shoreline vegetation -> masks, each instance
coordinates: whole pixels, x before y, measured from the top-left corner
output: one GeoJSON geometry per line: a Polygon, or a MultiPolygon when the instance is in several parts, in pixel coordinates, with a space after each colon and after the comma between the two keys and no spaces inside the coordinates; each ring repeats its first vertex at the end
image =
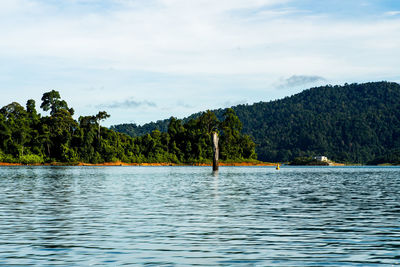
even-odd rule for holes
{"type": "MultiPolygon", "coordinates": [[[[206,163],[170,163],[166,162],[154,163],[127,163],[118,161],[116,162],[92,163],[77,162],[65,163],[61,162],[39,163],[30,164],[16,163],[8,163],[0,162],[0,166],[212,166],[212,162],[206,163]]],[[[250,162],[220,162],[218,166],[276,166],[276,164],[274,163],[252,161],[250,162]]]]}
{"type": "MultiPolygon", "coordinates": [[[[59,162],[41,163],[26,164],[22,163],[12,163],[0,162],[0,167],[15,166],[72,166],[86,166],[88,167],[92,166],[96,167],[119,166],[147,166],[151,167],[174,166],[194,166],[192,167],[201,166],[207,166],[211,167],[213,163],[169,163],[165,162],[159,163],[133,163],[115,162],[93,163],[76,162],[68,163],[59,162]]],[[[276,167],[278,163],[258,162],[220,162],[218,166],[227,167],[249,167],[253,166],[266,167],[276,167]]],[[[373,165],[347,164],[341,163],[332,163],[328,165],[298,165],[284,164],[279,166],[321,166],[326,167],[355,166],[382,166],[380,167],[389,166],[400,166],[400,164],[392,164],[388,163],[373,165]]]]}
{"type": "Polygon", "coordinates": [[[200,116],[186,122],[172,117],[168,126],[168,132],[162,132],[155,130],[142,136],[132,137],[101,126],[101,122],[111,116],[103,110],[92,116],[80,116],[78,120],[73,119],[74,111],[60,96],[58,91],[53,90],[43,94],[41,106],[44,112],[49,112],[49,116],[43,116],[36,111],[35,100],[29,99],[26,104],[26,108],[14,101],[0,109],[0,161],[12,165],[122,165],[201,165],[210,163],[213,155],[212,134],[218,134],[220,162],[228,164],[238,164],[238,162],[257,162],[256,146],[251,137],[242,133],[242,123],[232,109],[227,109],[222,118],[218,119],[214,113],[210,111],[203,112],[200,116]]]}
{"type": "Polygon", "coordinates": [[[296,158],[287,165],[296,166],[345,166],[349,165],[353,166],[355,165],[359,165],[361,164],[356,164],[346,163],[348,164],[342,163],[338,163],[331,160],[325,159],[327,160],[318,160],[312,157],[298,157],[296,158]]]}

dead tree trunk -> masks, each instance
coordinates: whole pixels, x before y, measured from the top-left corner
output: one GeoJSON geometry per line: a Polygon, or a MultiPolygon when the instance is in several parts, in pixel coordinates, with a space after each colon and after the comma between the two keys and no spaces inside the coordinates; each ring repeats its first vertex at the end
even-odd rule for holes
{"type": "Polygon", "coordinates": [[[219,150],[218,143],[219,139],[217,133],[215,132],[213,132],[213,171],[218,171],[219,165],[219,150]]]}

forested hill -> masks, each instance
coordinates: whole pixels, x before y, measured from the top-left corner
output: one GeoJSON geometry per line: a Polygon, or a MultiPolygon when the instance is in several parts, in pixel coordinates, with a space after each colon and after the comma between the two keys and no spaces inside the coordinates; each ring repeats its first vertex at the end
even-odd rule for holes
{"type": "MultiPolygon", "coordinates": [[[[362,84],[346,84],[342,86],[326,86],[308,89],[298,94],[279,100],[268,102],[261,102],[250,105],[238,105],[233,108],[243,124],[243,132],[250,135],[258,146],[256,151],[260,160],[273,162],[280,161],[288,161],[300,156],[324,155],[336,161],[359,163],[366,163],[380,156],[389,154],[400,147],[400,84],[388,82],[373,82],[362,84]]],[[[154,129],[165,130],[170,120],[163,120],[155,123],[136,126],[126,124],[113,126],[112,129],[134,135],[149,132],[154,129]]],[[[218,118],[222,116],[224,109],[214,110],[218,118]]],[[[198,116],[197,113],[190,117],[198,116]]]]}

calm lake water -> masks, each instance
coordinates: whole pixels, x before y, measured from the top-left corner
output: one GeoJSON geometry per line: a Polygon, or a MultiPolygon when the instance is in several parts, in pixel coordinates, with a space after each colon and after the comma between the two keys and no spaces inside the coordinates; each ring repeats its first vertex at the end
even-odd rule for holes
{"type": "Polygon", "coordinates": [[[278,171],[271,167],[221,167],[219,173],[213,175],[210,167],[0,167],[0,265],[73,266],[107,265],[111,266],[134,265],[159,266],[364,266],[385,266],[400,265],[400,168],[390,167],[283,167],[278,171]]]}

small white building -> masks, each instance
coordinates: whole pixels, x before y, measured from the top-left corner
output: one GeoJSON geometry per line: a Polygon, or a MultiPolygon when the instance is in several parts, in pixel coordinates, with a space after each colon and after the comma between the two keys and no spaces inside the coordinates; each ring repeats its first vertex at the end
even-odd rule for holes
{"type": "Polygon", "coordinates": [[[327,160],[329,159],[325,156],[316,156],[312,158],[316,160],[318,161],[325,162],[329,161],[327,160]]]}

